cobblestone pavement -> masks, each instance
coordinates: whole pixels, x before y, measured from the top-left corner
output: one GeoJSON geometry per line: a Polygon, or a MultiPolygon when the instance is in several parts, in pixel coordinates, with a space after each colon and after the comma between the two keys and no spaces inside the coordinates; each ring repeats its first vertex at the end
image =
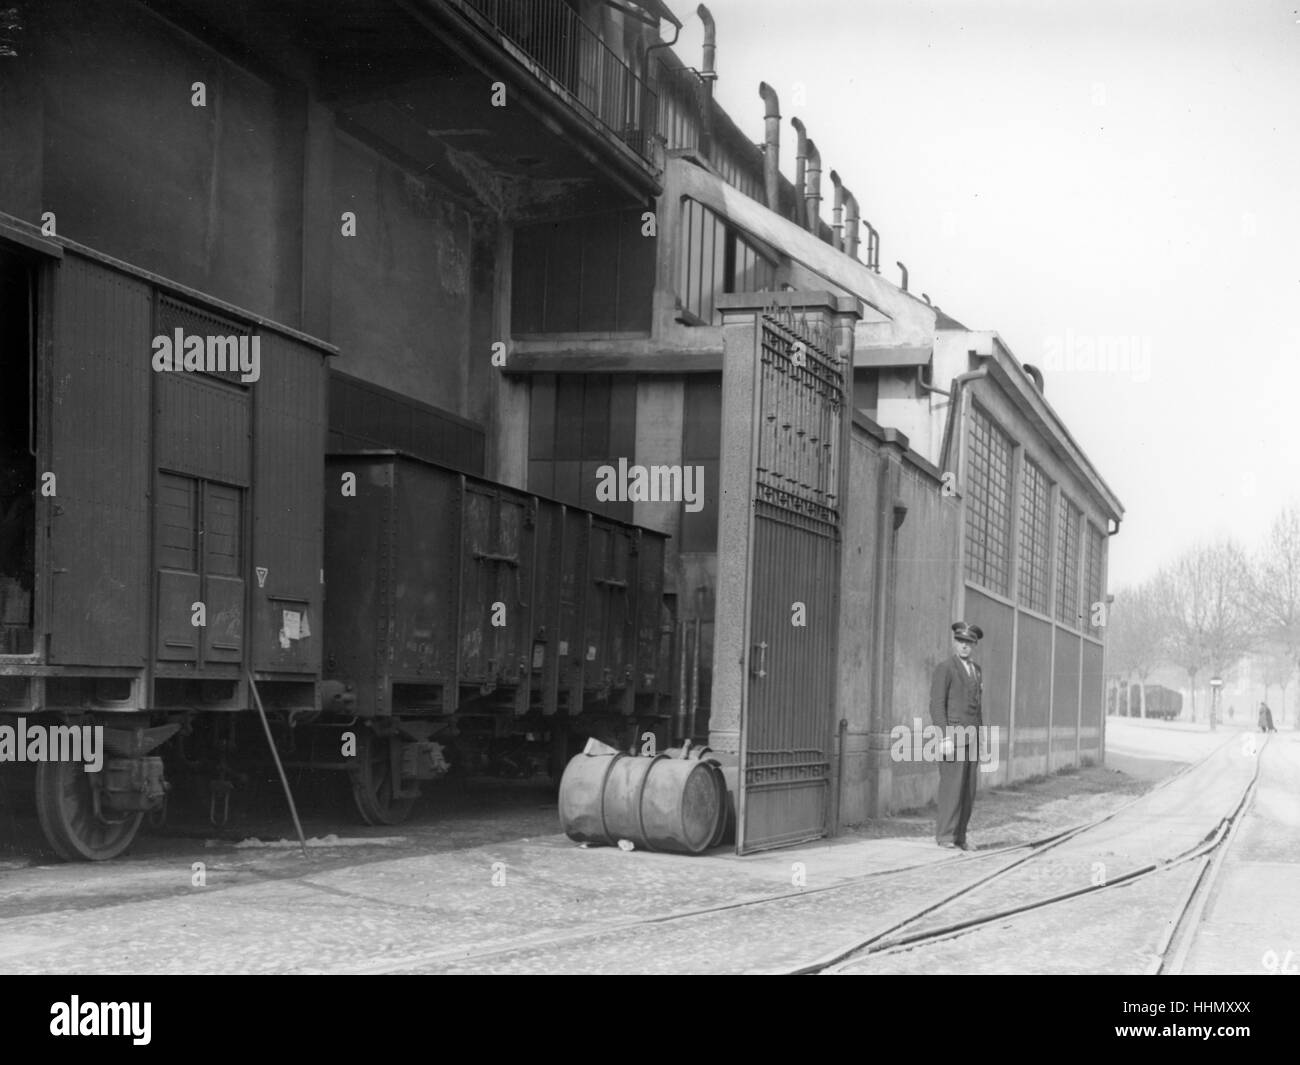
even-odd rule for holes
{"type": "MultiPolygon", "coordinates": [[[[722,851],[699,858],[576,846],[554,831],[554,811],[524,791],[517,819],[477,808],[439,828],[437,822],[367,833],[312,849],[304,862],[296,847],[246,847],[182,838],[154,841],[139,856],[107,865],[16,865],[0,876],[0,971],[13,973],[144,972],[754,972],[787,969],[863,936],[926,902],[978,878],[1001,858],[957,855],[934,847],[929,831],[873,839],[849,835],[834,841],[744,858],[722,851]],[[521,837],[510,825],[545,826],[552,832],[521,837]],[[203,886],[197,886],[195,863],[203,862],[203,886]],[[755,907],[741,904],[786,895],[755,907]]],[[[982,796],[972,837],[977,844],[997,843],[1010,829],[1035,837],[1132,802],[1132,790],[1108,787],[1122,778],[1099,768],[1007,791],[1009,805],[1021,807],[1021,824],[996,825],[997,795],[982,796]]],[[[1177,759],[1189,760],[1225,739],[1202,736],[1177,759]]]]}

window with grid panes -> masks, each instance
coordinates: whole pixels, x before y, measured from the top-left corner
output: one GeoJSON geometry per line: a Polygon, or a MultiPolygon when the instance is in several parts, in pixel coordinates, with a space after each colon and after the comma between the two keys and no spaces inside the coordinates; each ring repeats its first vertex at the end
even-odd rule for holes
{"type": "Polygon", "coordinates": [[[720,458],[722,375],[710,373],[690,375],[686,378],[682,451],[682,466],[700,466],[703,471],[703,508],[693,513],[682,504],[680,535],[680,550],[684,552],[711,552],[717,549],[719,494],[716,489],[720,458]]]}
{"type": "Polygon", "coordinates": [[[774,290],[776,286],[776,266],[717,214],[694,200],[685,199],[683,203],[681,253],[678,288],[682,308],[701,323],[712,324],[716,319],[715,306],[717,298],[721,293],[774,290]]]}
{"type": "Polygon", "coordinates": [[[1009,595],[1011,524],[1010,502],[1011,492],[1012,442],[979,407],[972,407],[969,440],[969,459],[966,491],[965,568],[967,578],[999,594],[1009,595]]]}
{"type": "Polygon", "coordinates": [[[1026,457],[1023,466],[1019,529],[1020,566],[1018,576],[1018,598],[1021,605],[1044,614],[1048,613],[1050,605],[1050,502],[1051,485],[1042,469],[1026,457]]]}
{"type": "Polygon", "coordinates": [[[1103,583],[1105,538],[1098,528],[1090,522],[1086,525],[1085,558],[1085,587],[1086,599],[1083,605],[1087,629],[1090,634],[1098,637],[1102,635],[1101,626],[1093,624],[1093,607],[1103,600],[1105,592],[1103,583]]]}
{"type": "Polygon", "coordinates": [[[620,458],[626,458],[629,465],[635,463],[636,377],[630,374],[538,374],[532,378],[528,490],[625,521],[633,520],[633,503],[629,501],[600,501],[595,497],[600,466],[609,465],[616,467],[620,458]]]}
{"type": "Polygon", "coordinates": [[[1057,621],[1075,628],[1080,628],[1078,565],[1079,561],[1079,523],[1081,511],[1062,494],[1059,507],[1056,609],[1057,621]]]}

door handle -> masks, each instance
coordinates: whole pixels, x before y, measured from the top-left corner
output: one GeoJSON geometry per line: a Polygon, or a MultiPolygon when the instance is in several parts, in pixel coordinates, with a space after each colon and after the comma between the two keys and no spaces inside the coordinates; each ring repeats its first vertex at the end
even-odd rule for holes
{"type": "Polygon", "coordinates": [[[766,669],[766,658],[768,643],[764,641],[754,645],[753,649],[757,653],[755,657],[751,659],[751,671],[753,675],[760,679],[765,678],[767,674],[766,669]]]}

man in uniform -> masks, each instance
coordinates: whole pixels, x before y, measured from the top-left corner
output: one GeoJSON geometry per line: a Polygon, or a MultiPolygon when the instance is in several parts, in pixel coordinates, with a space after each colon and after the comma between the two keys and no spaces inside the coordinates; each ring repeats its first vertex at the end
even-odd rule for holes
{"type": "Polygon", "coordinates": [[[953,655],[939,664],[933,675],[930,708],[932,723],[944,733],[935,838],[941,847],[968,850],[966,834],[976,792],[979,751],[978,737],[982,721],[981,709],[982,679],[980,667],[970,659],[975,645],[984,634],[978,626],[958,622],[953,624],[953,655]]]}

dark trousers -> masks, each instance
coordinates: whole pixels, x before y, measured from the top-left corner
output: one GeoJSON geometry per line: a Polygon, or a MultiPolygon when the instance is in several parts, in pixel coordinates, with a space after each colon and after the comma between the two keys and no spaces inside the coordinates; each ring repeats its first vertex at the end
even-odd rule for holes
{"type": "Polygon", "coordinates": [[[952,759],[939,762],[940,783],[937,804],[936,837],[939,842],[964,843],[976,793],[979,762],[969,756],[961,760],[952,759]]]}

